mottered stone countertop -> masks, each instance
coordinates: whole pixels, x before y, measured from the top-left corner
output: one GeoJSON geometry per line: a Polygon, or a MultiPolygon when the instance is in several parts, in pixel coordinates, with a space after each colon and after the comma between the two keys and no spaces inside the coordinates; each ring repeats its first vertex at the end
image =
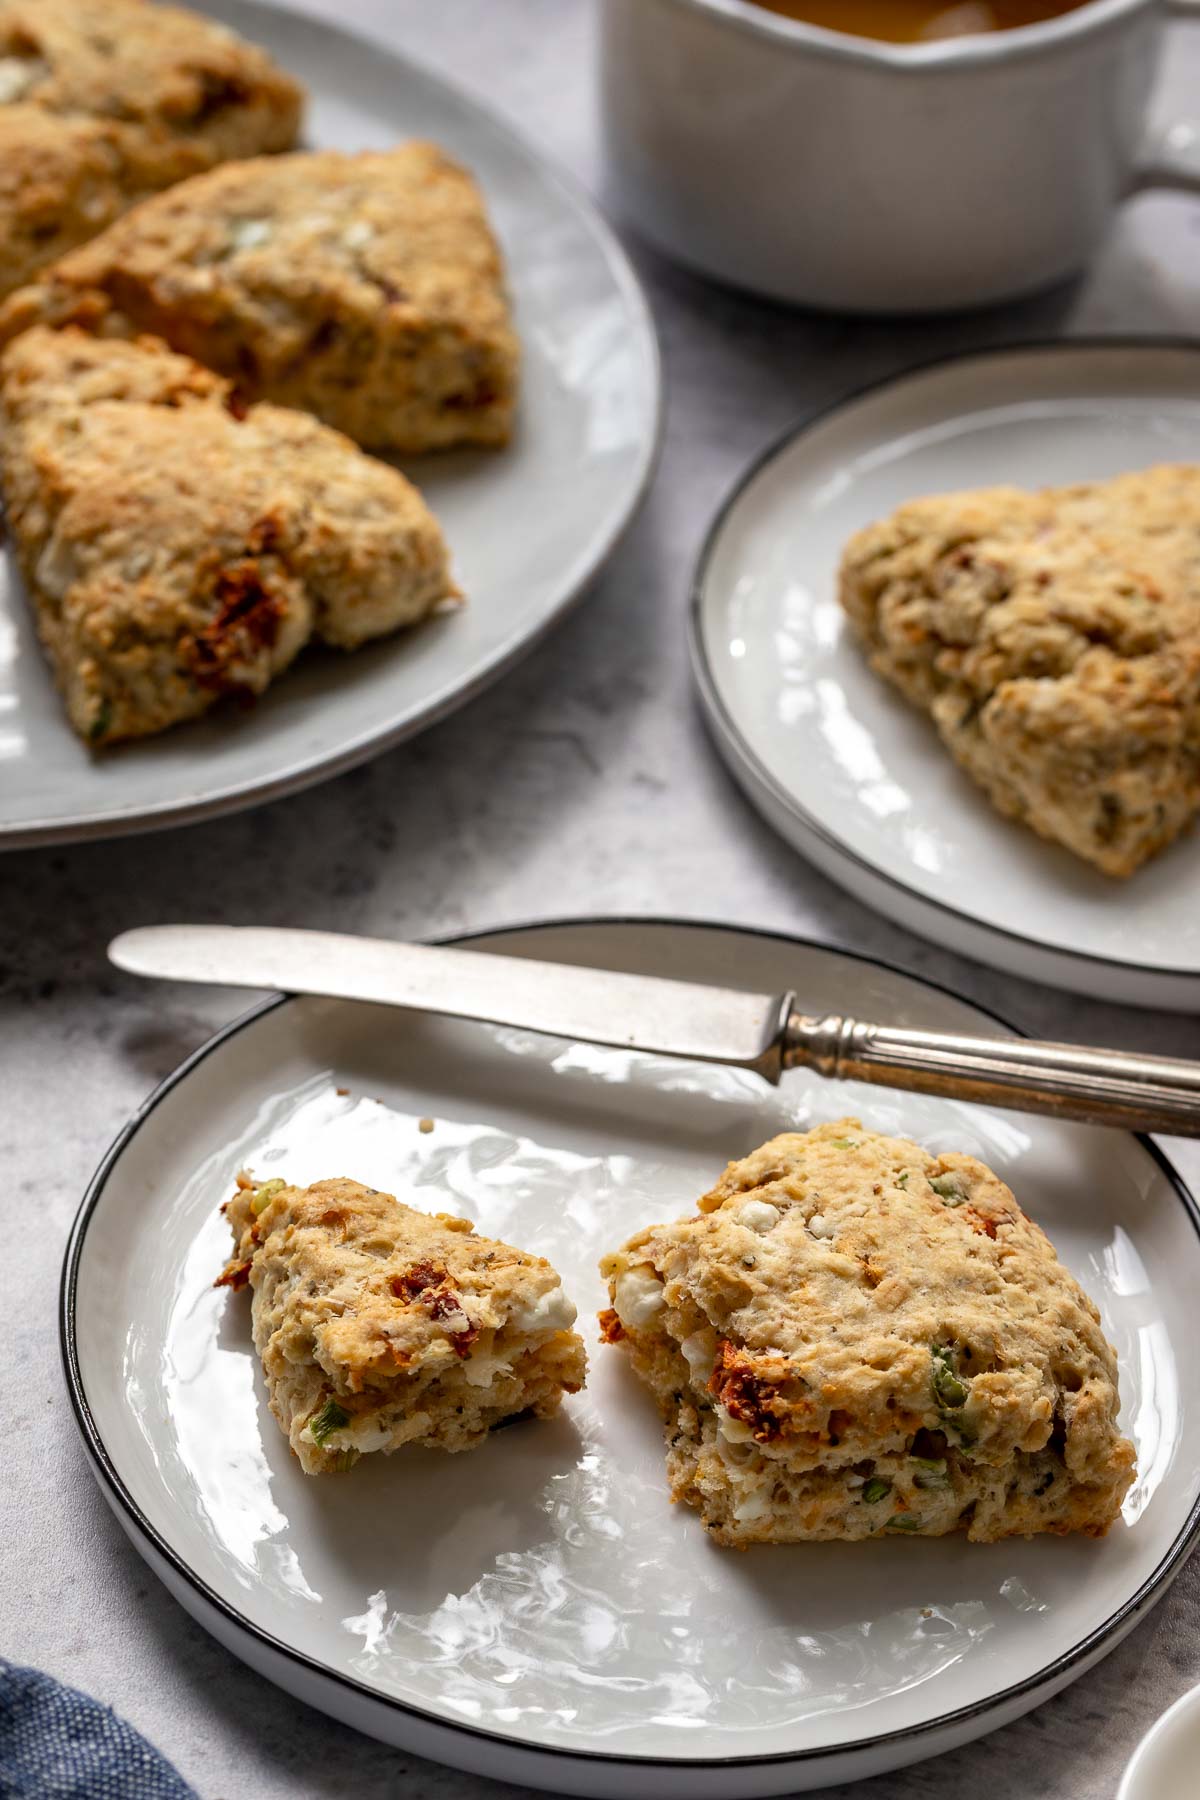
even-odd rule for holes
{"type": "MultiPolygon", "coordinates": [[[[327,785],[241,816],[150,837],[11,855],[0,867],[0,1151],[7,1231],[0,1276],[6,1344],[0,1508],[0,1653],[45,1668],[112,1703],[169,1755],[205,1799],[503,1800],[518,1790],[404,1756],[327,1719],[250,1672],[188,1618],[138,1558],[93,1483],[71,1420],[58,1359],[56,1293],[62,1247],[85,1184],[110,1138],[149,1090],[216,1027],[245,1008],[245,995],[142,986],[107,969],[102,946],[121,927],[176,918],[301,924],[414,937],[567,914],[658,914],[775,927],[881,955],[995,1008],[1032,1033],[1197,1054],[1197,1021],[1078,1000],[971,965],[907,934],[831,885],[770,833],[733,787],[704,732],[689,686],[683,625],[691,565],[712,512],[744,464],[786,425],[872,379],[952,349],[1065,333],[1200,329],[1200,202],[1152,193],[1126,205],[1101,256],[1082,281],[1033,302],[947,322],[864,322],[796,314],[704,285],[633,244],[660,330],[668,387],[665,447],[657,480],[639,520],[584,604],[495,688],[420,738],[327,785]]],[[[1126,1758],[1156,1715],[1200,1678],[1200,1558],[1154,1612],[1097,1669],[1019,1722],[945,1757],[837,1791],[849,1800],[1035,1800],[1112,1800],[1126,1758]]],[[[592,0],[301,0],[439,68],[485,97],[603,194],[593,85],[592,0]]],[[[1200,83],[1200,25],[1174,25],[1161,105],[1183,113],[1200,83]]],[[[1200,1148],[1167,1141],[1184,1175],[1200,1189],[1200,1148]]]]}

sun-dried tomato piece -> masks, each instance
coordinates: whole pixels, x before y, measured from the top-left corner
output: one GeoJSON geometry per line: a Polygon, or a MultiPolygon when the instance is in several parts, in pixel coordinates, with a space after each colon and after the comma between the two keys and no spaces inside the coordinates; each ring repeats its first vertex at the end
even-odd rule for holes
{"type": "Polygon", "coordinates": [[[231,1261],[213,1283],[214,1287],[227,1286],[237,1292],[248,1284],[251,1265],[250,1259],[239,1261],[231,1261]]]}
{"type": "Polygon", "coordinates": [[[709,1389],[731,1417],[747,1425],[756,1441],[769,1442],[781,1436],[782,1426],[774,1408],[779,1396],[779,1388],[757,1375],[749,1357],[725,1340],[720,1340],[714,1368],[709,1381],[709,1389]]]}
{"type": "Polygon", "coordinates": [[[276,644],[286,611],[284,597],[273,591],[256,557],[247,557],[218,571],[213,590],[219,607],[213,619],[183,647],[194,678],[202,686],[221,688],[241,685],[234,673],[238,666],[276,644]]]}
{"type": "Polygon", "coordinates": [[[396,1297],[410,1303],[429,1288],[440,1286],[446,1279],[446,1269],[427,1261],[423,1261],[414,1265],[403,1274],[392,1278],[390,1284],[391,1290],[396,1297]]]}
{"type": "Polygon", "coordinates": [[[479,1334],[479,1327],[471,1323],[461,1296],[448,1283],[447,1271],[438,1265],[424,1261],[415,1265],[403,1274],[391,1279],[390,1286],[394,1295],[410,1304],[419,1302],[432,1319],[446,1328],[446,1334],[456,1355],[466,1358],[479,1334]],[[462,1327],[455,1327],[447,1323],[456,1319],[467,1321],[462,1327]]]}

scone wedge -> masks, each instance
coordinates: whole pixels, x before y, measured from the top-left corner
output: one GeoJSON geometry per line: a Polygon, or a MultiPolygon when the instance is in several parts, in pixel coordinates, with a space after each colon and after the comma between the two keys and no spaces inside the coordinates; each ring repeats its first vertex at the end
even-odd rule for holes
{"type": "Polygon", "coordinates": [[[468,1221],[446,1214],[429,1215],[348,1178],[328,1179],[298,1189],[277,1178],[258,1185],[244,1175],[225,1209],[236,1249],[218,1284],[251,1288],[254,1342],[262,1361],[272,1411],[307,1474],[346,1470],[366,1451],[390,1452],[410,1442],[456,1452],[478,1446],[493,1428],[521,1416],[548,1417],[585,1382],[584,1343],[570,1328],[577,1315],[549,1262],[476,1233],[468,1221]]]}
{"type": "Polygon", "coordinates": [[[420,619],[456,594],[441,531],[416,490],[397,472],[306,415],[268,404],[247,407],[223,380],[153,340],[127,342],[38,327],[14,342],[0,360],[0,479],[7,519],[43,641],[76,732],[95,747],[155,732],[205,713],[225,695],[259,695],[311,639],[345,650],[420,619]]]}
{"type": "Polygon", "coordinates": [[[308,410],[371,449],[412,453],[459,444],[500,445],[510,436],[519,354],[509,315],[500,253],[472,176],[433,145],[414,141],[386,152],[297,154],[226,165],[144,203],[83,249],[67,257],[0,309],[0,341],[36,322],[77,322],[110,336],[150,332],[237,383],[240,393],[308,410]]]}
{"type": "Polygon", "coordinates": [[[664,1421],[671,1493],[696,1509],[719,1545],[966,1533],[974,1542],[1046,1532],[1103,1535],[1117,1516],[1133,1475],[1134,1448],[1118,1431],[1117,1363],[1092,1304],[998,1176],[968,1154],[930,1154],[911,1141],[872,1134],[851,1118],[779,1137],[729,1167],[693,1217],[643,1230],[603,1263],[613,1304],[600,1321],[655,1397],[664,1421]]]}
{"type": "Polygon", "coordinates": [[[226,160],[291,148],[302,111],[302,91],[263,51],[194,12],[145,0],[0,0],[0,297],[28,280],[41,268],[99,232],[138,200],[226,160]]]}
{"type": "Polygon", "coordinates": [[[850,539],[841,562],[841,601],[873,667],[930,717],[950,752],[1000,810],[1112,876],[1127,877],[1186,829],[1200,802],[1200,465],[1166,465],[1100,482],[1032,492],[1006,487],[915,500],[850,539]]]}

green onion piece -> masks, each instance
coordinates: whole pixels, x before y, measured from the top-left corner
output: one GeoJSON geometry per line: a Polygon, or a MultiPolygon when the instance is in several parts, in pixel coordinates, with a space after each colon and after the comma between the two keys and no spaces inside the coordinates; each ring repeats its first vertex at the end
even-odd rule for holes
{"type": "Polygon", "coordinates": [[[932,1190],[952,1206],[959,1206],[968,1197],[967,1191],[960,1175],[953,1172],[929,1179],[932,1190]]]}
{"type": "Polygon", "coordinates": [[[965,1403],[969,1395],[968,1387],[955,1371],[949,1350],[935,1345],[931,1352],[932,1360],[931,1383],[934,1399],[940,1408],[957,1408],[965,1403]]]}
{"type": "Polygon", "coordinates": [[[915,1486],[924,1489],[949,1488],[950,1482],[946,1463],[944,1459],[926,1459],[913,1457],[912,1460],[917,1470],[913,1478],[915,1486]]]}
{"type": "Polygon", "coordinates": [[[330,1397],[309,1422],[308,1428],[311,1438],[319,1447],[323,1447],[326,1441],[333,1433],[341,1430],[350,1423],[350,1414],[330,1397]]]}
{"type": "Polygon", "coordinates": [[[866,1482],[862,1490],[862,1499],[869,1504],[873,1504],[883,1499],[891,1490],[892,1482],[888,1480],[876,1477],[866,1482]]]}
{"type": "Polygon", "coordinates": [[[903,1170],[895,1179],[895,1186],[902,1188],[906,1188],[911,1174],[911,1170],[903,1170]]]}
{"type": "Polygon", "coordinates": [[[257,1217],[264,1211],[274,1196],[286,1186],[285,1180],[281,1178],[275,1178],[260,1185],[254,1190],[250,1204],[252,1213],[257,1217]]]}
{"type": "Polygon", "coordinates": [[[112,723],[113,711],[112,702],[104,697],[88,730],[88,739],[93,742],[97,741],[106,735],[112,723]]]}
{"type": "Polygon", "coordinates": [[[920,1529],[920,1521],[916,1518],[909,1514],[895,1514],[885,1522],[885,1529],[889,1530],[914,1532],[920,1529]]]}
{"type": "Polygon", "coordinates": [[[346,1472],[358,1461],[358,1452],[353,1450],[344,1450],[334,1453],[334,1472],[346,1472]]]}
{"type": "Polygon", "coordinates": [[[832,1139],[833,1148],[847,1149],[857,1147],[858,1141],[847,1138],[832,1139]]]}

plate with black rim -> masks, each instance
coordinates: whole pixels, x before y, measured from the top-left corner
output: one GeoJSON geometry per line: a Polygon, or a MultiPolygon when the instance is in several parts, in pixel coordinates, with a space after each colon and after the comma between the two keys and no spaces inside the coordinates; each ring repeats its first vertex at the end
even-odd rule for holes
{"type": "MultiPolygon", "coordinates": [[[[576,1794],[714,1800],[791,1793],[886,1770],[961,1744],[1013,1719],[1087,1670],[1159,1599],[1194,1545],[1200,1523],[1200,1379],[1194,1371],[1192,1297],[1200,1286],[1200,1220],[1177,1174],[1148,1140],[790,1073],[776,1091],[749,1074],[348,1003],[295,999],[271,1001],[222,1031],[159,1088],[114,1143],[86,1194],[65,1255],[61,1327],[70,1398],[97,1478],[122,1527],[179,1601],[234,1653],[298,1697],[383,1740],[481,1773],[576,1794]],[[596,1259],[641,1225],[688,1212],[725,1163],[776,1132],[848,1114],[874,1128],[981,1155],[1007,1180],[1097,1302],[1120,1361],[1123,1427],[1136,1443],[1139,1473],[1120,1520],[1104,1540],[1046,1539],[977,1546],[958,1538],[720,1550],[667,1494],[659,1424],[622,1356],[600,1343],[594,1314],[607,1302],[596,1259]],[[229,1239],[219,1208],[241,1167],[298,1181],[346,1173],[551,1257],[578,1306],[591,1362],[587,1386],[552,1423],[522,1425],[464,1457],[412,1450],[366,1459],[344,1478],[305,1478],[267,1409],[243,1296],[212,1288],[229,1239]]],[[[802,993],[808,1006],[948,1030],[996,1023],[956,996],[876,962],[784,937],[690,923],[612,921],[547,924],[473,940],[500,953],[802,993]]]]}
{"type": "Polygon", "coordinates": [[[843,619],[836,594],[841,549],[855,531],[913,497],[992,485],[1039,487],[1100,479],[1163,462],[1200,462],[1200,344],[1143,339],[1073,341],[1001,349],[949,359],[878,384],[787,434],[748,471],[725,504],[702,551],[693,589],[690,634],[694,672],[716,743],[738,782],[771,824],[809,860],[878,910],[917,933],[1020,976],[1131,1004],[1192,1010],[1200,1003],[1200,915],[1191,900],[1200,878],[1200,832],[1189,833],[1124,882],[1108,877],[997,812],[945,751],[931,723],[872,671],[843,619]]]}
{"type": "Polygon", "coordinates": [[[211,0],[205,11],[267,49],[309,89],[306,141],[313,149],[378,149],[415,136],[434,139],[471,169],[483,189],[505,257],[523,360],[518,418],[512,443],[502,451],[449,452],[404,462],[443,525],[466,606],[348,654],[308,651],[249,711],[222,706],[200,721],[99,754],[91,754],[68,727],[10,552],[0,562],[0,848],[115,835],[194,821],[282,796],[350,768],[438,720],[480,691],[530,649],[584,590],[613,549],[649,484],[659,439],[661,384],[655,333],[639,284],[615,238],[585,195],[502,119],[418,64],[339,28],[252,0],[211,0]]]}

